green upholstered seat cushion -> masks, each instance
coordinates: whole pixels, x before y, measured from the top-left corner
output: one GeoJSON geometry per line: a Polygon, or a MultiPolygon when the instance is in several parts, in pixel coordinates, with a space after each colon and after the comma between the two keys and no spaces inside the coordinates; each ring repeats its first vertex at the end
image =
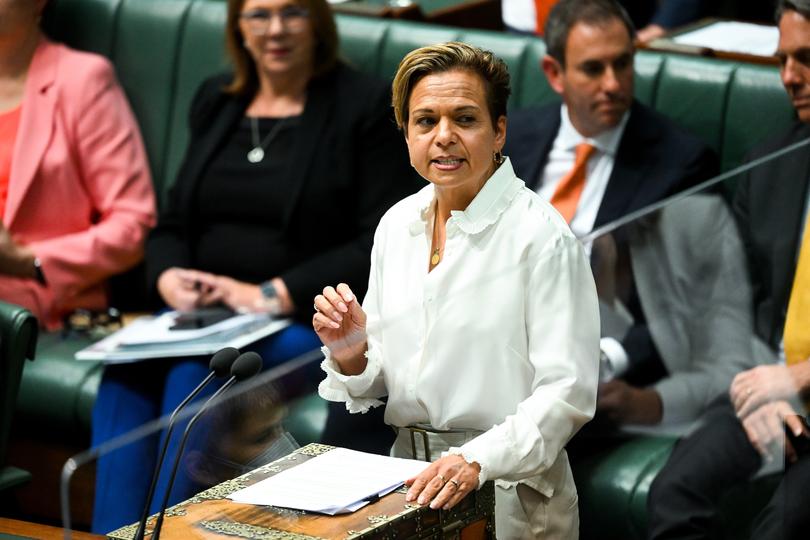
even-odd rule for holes
{"type": "Polygon", "coordinates": [[[675,437],[653,436],[637,436],[614,444],[610,444],[575,464],[574,474],[580,501],[580,523],[582,537],[592,538],[626,540],[643,538],[646,530],[646,502],[650,484],[669,456],[675,441],[675,437]]]}
{"type": "MultiPolygon", "coordinates": [[[[15,405],[26,359],[34,359],[35,344],[38,329],[36,318],[27,310],[19,306],[0,301],[0,470],[5,466],[7,449],[13,422],[18,421],[15,417],[15,405]]],[[[0,479],[0,489],[5,485],[12,486],[12,479],[17,477],[13,471],[3,469],[0,479]]]]}
{"type": "Polygon", "coordinates": [[[66,339],[58,332],[42,334],[38,340],[36,361],[26,363],[17,403],[17,411],[21,422],[31,424],[38,429],[52,430],[82,440],[89,434],[92,410],[104,366],[100,362],[74,360],[74,353],[90,344],[94,341],[85,337],[72,336],[66,339]]]}
{"type": "Polygon", "coordinates": [[[27,483],[32,477],[30,473],[22,469],[16,467],[8,466],[0,469],[0,492],[27,483]]]}

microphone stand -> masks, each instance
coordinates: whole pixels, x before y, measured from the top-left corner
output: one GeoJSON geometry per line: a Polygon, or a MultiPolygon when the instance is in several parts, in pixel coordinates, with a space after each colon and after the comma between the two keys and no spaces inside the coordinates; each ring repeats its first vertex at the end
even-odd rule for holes
{"type": "Polygon", "coordinates": [[[168,446],[174,427],[177,415],[215,378],[223,375],[221,370],[225,369],[225,365],[233,362],[238,355],[238,350],[229,348],[216,352],[211,361],[211,371],[206,377],[173,411],[168,422],[166,434],[159,455],[157,463],[154,469],[146,502],[143,509],[138,528],[133,538],[135,540],[143,540],[146,532],[146,524],[156,488],[160,470],[164,461],[168,446]]]}
{"type": "Polygon", "coordinates": [[[211,403],[218,399],[224,392],[236,382],[250,378],[261,370],[262,360],[256,352],[248,352],[239,356],[232,364],[231,371],[232,376],[205,402],[191,419],[185,429],[176,454],[168,484],[165,491],[160,511],[153,530],[151,540],[159,540],[165,512],[181,458],[190,432],[195,423],[207,410],[211,403]]]}

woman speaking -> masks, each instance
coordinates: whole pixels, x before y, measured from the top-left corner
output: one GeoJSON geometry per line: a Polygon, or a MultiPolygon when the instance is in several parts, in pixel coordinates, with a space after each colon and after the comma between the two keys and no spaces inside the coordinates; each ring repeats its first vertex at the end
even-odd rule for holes
{"type": "Polygon", "coordinates": [[[325,346],[320,394],[326,399],[345,402],[351,412],[365,412],[388,396],[384,419],[398,431],[392,455],[436,461],[410,481],[407,499],[436,508],[450,508],[488,479],[496,482],[496,527],[498,538],[576,538],[578,533],[577,497],[564,445],[594,413],[598,370],[599,317],[593,277],[582,249],[557,211],[524,186],[500,151],[505,141],[509,76],[505,64],[491,53],[457,42],[414,50],[402,60],[393,84],[393,102],[397,123],[405,135],[412,166],[431,184],[391,208],[382,219],[375,234],[368,293],[361,308],[348,283],[326,288],[315,299],[314,327],[325,346]]]}

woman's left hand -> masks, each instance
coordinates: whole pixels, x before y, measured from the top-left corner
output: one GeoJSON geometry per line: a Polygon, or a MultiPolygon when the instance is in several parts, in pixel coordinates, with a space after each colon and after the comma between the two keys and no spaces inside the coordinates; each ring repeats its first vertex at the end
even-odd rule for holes
{"type": "Polygon", "coordinates": [[[434,462],[418,475],[405,481],[405,485],[410,487],[405,498],[407,502],[417,501],[421,506],[430,503],[431,508],[448,510],[457,504],[469,493],[478,487],[480,469],[480,465],[476,463],[467,463],[460,455],[448,455],[434,462]]]}
{"type": "Polygon", "coordinates": [[[235,311],[242,313],[271,311],[283,314],[292,311],[289,300],[287,289],[279,278],[272,280],[278,296],[278,306],[270,306],[264,296],[259,285],[240,281],[226,276],[210,275],[204,279],[200,279],[202,283],[210,288],[211,292],[207,299],[209,304],[215,302],[222,302],[235,311]]]}

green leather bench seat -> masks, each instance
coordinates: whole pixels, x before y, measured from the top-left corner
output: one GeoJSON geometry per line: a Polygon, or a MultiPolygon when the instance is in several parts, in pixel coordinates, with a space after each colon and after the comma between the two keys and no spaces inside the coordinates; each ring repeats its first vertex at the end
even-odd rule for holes
{"type": "Polygon", "coordinates": [[[665,436],[634,437],[615,446],[611,445],[582,460],[574,470],[580,503],[580,525],[582,538],[598,538],[602,540],[625,540],[629,538],[644,538],[647,524],[646,503],[649,488],[656,474],[669,457],[675,438],[665,436]]]}
{"type": "Polygon", "coordinates": [[[23,371],[26,360],[33,360],[34,356],[38,329],[36,318],[26,309],[0,301],[0,492],[27,482],[31,475],[26,471],[6,464],[6,460],[15,407],[23,371]]]}
{"type": "MultiPolygon", "coordinates": [[[[44,25],[52,36],[75,47],[104,54],[113,62],[142,129],[157,192],[162,199],[174,178],[188,143],[186,114],[197,84],[226,65],[223,38],[225,2],[221,0],[52,0],[44,25]]],[[[733,168],[752,145],[787,126],[794,114],[782,88],[776,68],[720,60],[640,51],[636,57],[636,97],[697,135],[718,151],[725,169],[733,168]]],[[[539,66],[546,47],[538,38],[393,20],[341,15],[337,16],[342,56],[357,68],[390,79],[402,57],[413,48],[438,41],[461,40],[490,49],[505,60],[513,77],[510,110],[557,101],[539,66]]],[[[668,454],[673,440],[666,438],[639,438],[598,456],[577,472],[583,515],[597,516],[590,522],[583,521],[583,531],[596,531],[602,539],[608,530],[618,538],[639,538],[646,525],[645,501],[650,482],[668,454]]],[[[89,432],[90,413],[102,368],[99,364],[76,362],[71,355],[87,342],[63,341],[50,333],[41,337],[36,361],[25,366],[18,404],[19,417],[83,437],[89,432]]],[[[287,425],[301,444],[316,440],[325,418],[325,404],[314,394],[291,404],[287,425]]]]}
{"type": "Polygon", "coordinates": [[[17,422],[24,426],[32,426],[38,431],[57,434],[61,437],[67,437],[84,444],[88,444],[92,410],[104,366],[99,362],[74,360],[74,353],[92,343],[91,339],[73,336],[65,340],[60,333],[42,333],[37,343],[36,360],[25,365],[17,405],[17,422]]]}

